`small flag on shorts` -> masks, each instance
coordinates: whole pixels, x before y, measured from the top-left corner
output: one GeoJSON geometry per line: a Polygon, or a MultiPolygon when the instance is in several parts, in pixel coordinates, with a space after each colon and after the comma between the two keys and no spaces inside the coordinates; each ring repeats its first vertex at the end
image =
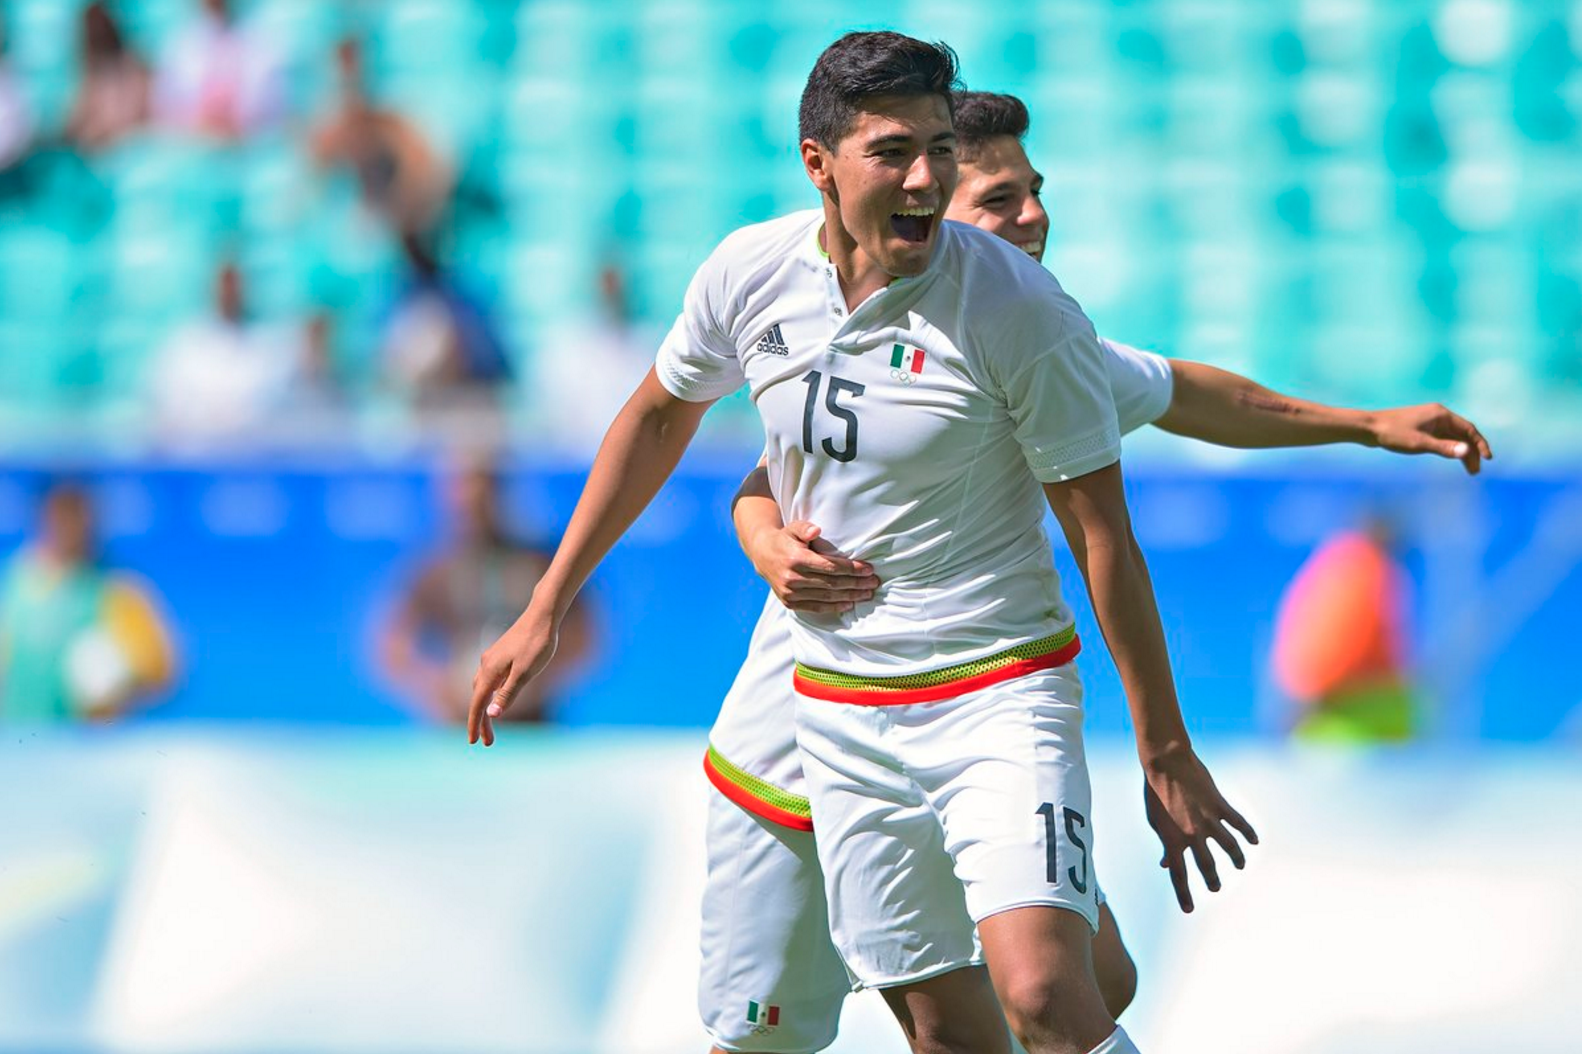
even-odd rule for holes
{"type": "Polygon", "coordinates": [[[747,1018],[748,1022],[757,1025],[778,1026],[780,1008],[775,1005],[766,1005],[750,1001],[747,1018]]]}
{"type": "Polygon", "coordinates": [[[917,375],[922,372],[925,356],[923,351],[917,348],[907,349],[902,344],[893,345],[892,361],[892,369],[905,370],[917,375]]]}

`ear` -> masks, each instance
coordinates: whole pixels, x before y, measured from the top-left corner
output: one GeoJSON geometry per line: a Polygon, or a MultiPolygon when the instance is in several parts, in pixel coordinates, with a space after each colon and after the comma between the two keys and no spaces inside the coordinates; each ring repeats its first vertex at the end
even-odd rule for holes
{"type": "Polygon", "coordinates": [[[802,140],[800,146],[801,156],[807,173],[815,188],[825,194],[833,194],[835,185],[831,169],[834,154],[816,140],[809,138],[802,140]]]}

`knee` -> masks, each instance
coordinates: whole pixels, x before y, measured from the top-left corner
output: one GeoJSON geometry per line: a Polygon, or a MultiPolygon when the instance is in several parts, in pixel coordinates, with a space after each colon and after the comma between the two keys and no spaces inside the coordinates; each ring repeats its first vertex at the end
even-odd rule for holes
{"type": "Polygon", "coordinates": [[[1116,962],[1102,965],[1096,972],[1098,984],[1107,1010],[1112,1017],[1119,1018],[1135,999],[1138,983],[1138,975],[1135,963],[1128,954],[1122,953],[1116,962]]]}
{"type": "Polygon", "coordinates": [[[1006,1020],[1012,1031],[1025,1045],[1036,1037],[1043,1037],[1063,1018],[1064,1001],[1062,987],[1051,977],[1031,974],[1011,978],[1000,985],[1000,995],[1006,1020]]]}
{"type": "Polygon", "coordinates": [[[999,987],[1006,1020],[1017,1039],[1029,1050],[1036,1051],[1061,1047],[1101,1026],[1108,1017],[1100,994],[1090,978],[1034,973],[1008,980],[999,987]]]}

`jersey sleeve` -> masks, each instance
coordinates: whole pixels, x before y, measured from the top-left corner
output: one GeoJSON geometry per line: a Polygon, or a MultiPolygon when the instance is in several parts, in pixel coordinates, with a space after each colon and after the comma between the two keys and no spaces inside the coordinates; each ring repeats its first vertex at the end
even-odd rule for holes
{"type": "Polygon", "coordinates": [[[664,340],[656,357],[656,374],[661,383],[672,395],[687,401],[704,402],[720,398],[733,392],[745,383],[745,376],[734,344],[729,335],[725,253],[718,248],[695,274],[687,290],[682,311],[664,340]]]}
{"type": "Polygon", "coordinates": [[[991,354],[991,368],[997,376],[1026,462],[1034,477],[1043,483],[1068,481],[1107,467],[1120,459],[1120,431],[1105,361],[1105,351],[1090,322],[1075,301],[1056,286],[1054,293],[1017,297],[1013,309],[1001,313],[991,354]]]}
{"type": "Polygon", "coordinates": [[[1169,362],[1165,357],[1104,338],[1099,338],[1105,352],[1105,363],[1116,409],[1119,429],[1123,436],[1157,420],[1168,410],[1173,394],[1173,376],[1169,362]]]}

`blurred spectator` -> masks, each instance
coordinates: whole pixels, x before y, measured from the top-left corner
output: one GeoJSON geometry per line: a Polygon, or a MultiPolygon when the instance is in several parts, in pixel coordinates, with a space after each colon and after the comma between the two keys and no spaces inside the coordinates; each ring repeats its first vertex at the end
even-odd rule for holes
{"type": "MultiPolygon", "coordinates": [[[[480,461],[462,466],[448,482],[446,495],[452,535],[446,548],[426,562],[402,592],[394,616],[382,632],[380,658],[388,678],[424,714],[442,721],[466,720],[473,674],[482,651],[517,619],[548,566],[553,547],[538,548],[514,539],[504,523],[501,507],[502,482],[490,466],[480,461]]],[[[545,674],[527,685],[507,716],[514,721],[541,722],[553,717],[553,693],[589,654],[593,632],[584,604],[574,604],[562,626],[556,654],[545,674]]]]}
{"type": "Polygon", "coordinates": [[[1282,691],[1302,708],[1294,729],[1300,738],[1349,742],[1403,741],[1419,731],[1405,664],[1406,575],[1393,553],[1392,535],[1384,523],[1374,520],[1360,530],[1344,532],[1324,543],[1302,566],[1282,597],[1277,617],[1273,662],[1275,678],[1282,691]]]}
{"type": "Polygon", "coordinates": [[[328,310],[321,309],[310,316],[304,331],[302,353],[297,374],[290,386],[288,401],[294,409],[337,416],[348,408],[345,388],[336,370],[332,350],[333,317],[328,310]]]}
{"type": "Polygon", "coordinates": [[[287,100],[283,57],[271,36],[256,25],[238,23],[227,0],[202,0],[202,12],[192,24],[178,33],[163,57],[155,87],[155,111],[161,125],[223,139],[240,138],[279,122],[285,116],[287,100]]]}
{"type": "Polygon", "coordinates": [[[361,42],[349,37],[339,43],[336,53],[340,98],[312,134],[312,151],[320,166],[351,169],[368,206],[401,233],[425,233],[431,230],[444,208],[452,189],[453,175],[418,126],[404,115],[379,107],[366,93],[361,42]]]}
{"type": "Polygon", "coordinates": [[[576,349],[575,353],[533,356],[533,391],[556,393],[544,403],[549,433],[555,442],[591,454],[602,440],[606,429],[652,363],[662,335],[639,323],[633,310],[625,273],[612,261],[601,268],[598,275],[598,313],[592,318],[550,334],[547,347],[576,349]]]}
{"type": "Polygon", "coordinates": [[[128,575],[107,570],[97,559],[92,501],[82,488],[68,484],[54,486],[43,499],[37,541],[12,559],[0,595],[0,719],[13,722],[60,722],[83,718],[102,719],[116,715],[135,702],[168,687],[173,679],[173,652],[169,634],[146,586],[128,575]]]}
{"type": "Polygon", "coordinates": [[[81,21],[81,80],[65,130],[65,138],[82,153],[94,153],[110,147],[148,121],[152,78],[145,62],[128,47],[120,29],[104,3],[95,1],[84,9],[81,21]]]}
{"type": "Polygon", "coordinates": [[[215,304],[211,315],[179,326],[155,357],[150,373],[150,397],[157,429],[180,436],[203,438],[256,430],[280,411],[290,408],[304,389],[326,381],[328,375],[311,373],[312,330],[285,324],[260,324],[247,319],[241,273],[233,262],[222,263],[215,279],[215,304]]]}
{"type": "Polygon", "coordinates": [[[10,181],[7,176],[15,171],[29,151],[35,130],[32,109],[19,80],[12,71],[8,58],[8,43],[3,22],[0,22],[0,193],[10,181]]]}
{"type": "Polygon", "coordinates": [[[397,293],[380,339],[380,357],[385,377],[420,407],[442,405],[468,395],[486,393],[510,377],[509,363],[495,326],[481,301],[469,293],[454,276],[446,272],[417,236],[409,234],[401,242],[410,272],[397,293]]]}

